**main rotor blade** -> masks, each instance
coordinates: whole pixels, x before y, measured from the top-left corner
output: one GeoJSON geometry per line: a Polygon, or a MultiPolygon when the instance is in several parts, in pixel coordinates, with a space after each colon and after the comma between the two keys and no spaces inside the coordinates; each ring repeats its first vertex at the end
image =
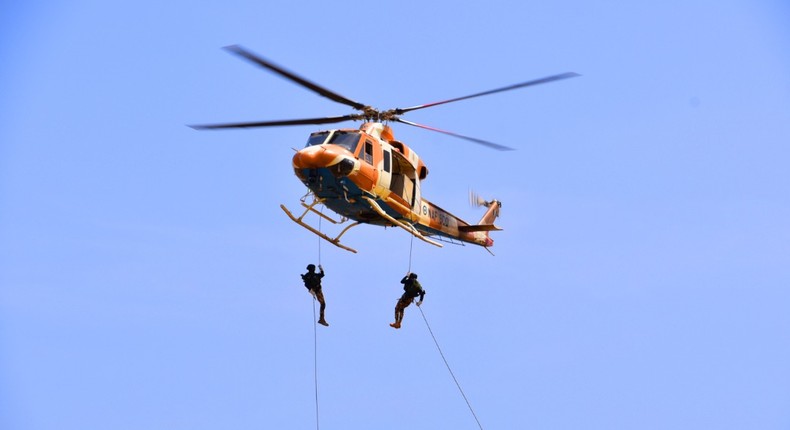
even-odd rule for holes
{"type": "Polygon", "coordinates": [[[564,79],[580,76],[579,74],[572,72],[568,72],[562,74],[554,75],[542,78],[508,86],[474,94],[437,102],[414,106],[410,108],[394,109],[395,114],[402,114],[411,111],[439,105],[463,100],[486,95],[512,90],[524,87],[536,85],[564,79]]]}
{"type": "Polygon", "coordinates": [[[238,45],[233,45],[222,48],[226,50],[240,56],[273,72],[336,102],[350,106],[358,110],[364,110],[366,105],[349,99],[345,97],[305,79],[283,68],[248,51],[238,45]]]}
{"type": "Polygon", "coordinates": [[[396,118],[393,120],[402,123],[420,128],[445,134],[466,140],[486,146],[497,150],[504,151],[510,151],[515,149],[513,148],[487,141],[447,131],[401,119],[402,118],[396,118]]]}
{"type": "Polygon", "coordinates": [[[240,128],[265,127],[280,126],[303,125],[311,125],[335,123],[352,120],[356,120],[361,119],[360,115],[354,114],[334,117],[283,120],[273,121],[249,122],[216,124],[200,125],[189,125],[192,129],[201,130],[240,128]]]}

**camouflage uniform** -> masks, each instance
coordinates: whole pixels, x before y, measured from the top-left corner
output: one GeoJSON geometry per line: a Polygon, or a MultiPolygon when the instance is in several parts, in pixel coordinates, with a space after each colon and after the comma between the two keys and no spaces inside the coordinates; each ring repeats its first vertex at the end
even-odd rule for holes
{"type": "Polygon", "coordinates": [[[400,281],[404,286],[404,293],[398,301],[395,308],[395,322],[389,325],[395,328],[400,328],[404,313],[406,307],[413,303],[415,298],[419,296],[420,300],[418,306],[421,304],[424,298],[425,292],[417,280],[417,275],[411,272],[400,281]]]}
{"type": "Polygon", "coordinates": [[[322,292],[321,280],[324,276],[323,268],[319,266],[320,272],[316,274],[314,264],[307,265],[308,272],[301,275],[304,285],[320,304],[320,317],[317,323],[327,326],[329,324],[325,321],[324,314],[326,305],[323,293],[322,292]]]}

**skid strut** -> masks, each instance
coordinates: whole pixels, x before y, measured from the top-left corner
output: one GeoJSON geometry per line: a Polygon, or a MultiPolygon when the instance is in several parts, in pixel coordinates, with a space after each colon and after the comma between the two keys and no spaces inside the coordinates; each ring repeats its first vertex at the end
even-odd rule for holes
{"type": "Polygon", "coordinates": [[[354,249],[340,243],[340,238],[351,228],[360,224],[360,222],[355,222],[350,224],[343,229],[340,234],[333,238],[330,237],[303,221],[304,216],[311,212],[315,213],[333,223],[337,224],[341,222],[334,220],[320,212],[315,210],[314,205],[324,202],[319,199],[315,199],[309,206],[303,202],[302,205],[306,208],[302,215],[297,218],[282,204],[280,206],[283,211],[287,214],[290,219],[325,240],[340,248],[354,253],[358,252],[354,249]]]}

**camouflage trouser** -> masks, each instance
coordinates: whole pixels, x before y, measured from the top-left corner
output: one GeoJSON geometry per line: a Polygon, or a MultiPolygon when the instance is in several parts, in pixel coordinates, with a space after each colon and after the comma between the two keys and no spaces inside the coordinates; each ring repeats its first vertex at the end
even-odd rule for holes
{"type": "Polygon", "coordinates": [[[405,308],[409,306],[414,300],[414,298],[410,298],[404,296],[399,299],[396,305],[395,310],[395,318],[396,322],[400,322],[403,317],[405,308]]]}
{"type": "Polygon", "coordinates": [[[324,296],[321,289],[317,288],[315,289],[310,290],[313,295],[315,298],[320,304],[320,319],[324,320],[324,313],[326,306],[324,296]]]}

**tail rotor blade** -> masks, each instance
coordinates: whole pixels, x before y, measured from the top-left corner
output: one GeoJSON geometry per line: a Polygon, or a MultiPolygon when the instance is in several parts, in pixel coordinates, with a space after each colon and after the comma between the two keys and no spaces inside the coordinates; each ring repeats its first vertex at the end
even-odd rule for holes
{"type": "Polygon", "coordinates": [[[480,206],[487,206],[487,201],[472,190],[470,188],[469,193],[469,199],[470,205],[479,207],[480,206]]]}

